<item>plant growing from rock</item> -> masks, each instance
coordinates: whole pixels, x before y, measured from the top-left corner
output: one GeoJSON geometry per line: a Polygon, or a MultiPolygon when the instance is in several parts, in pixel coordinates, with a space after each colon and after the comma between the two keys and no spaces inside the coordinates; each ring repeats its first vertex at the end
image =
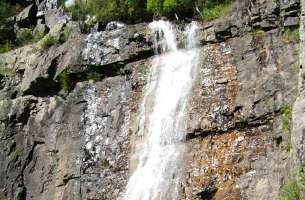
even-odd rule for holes
{"type": "Polygon", "coordinates": [[[281,112],[283,117],[283,130],[288,136],[288,151],[291,151],[292,147],[291,140],[292,122],[292,107],[293,106],[289,105],[287,106],[283,108],[282,108],[281,112]]]}
{"type": "Polygon", "coordinates": [[[59,83],[61,88],[65,91],[69,91],[71,88],[71,83],[69,74],[65,71],[62,72],[58,75],[57,80],[59,83]]]}
{"type": "Polygon", "coordinates": [[[298,43],[300,42],[299,27],[286,27],[284,31],[283,36],[285,40],[293,42],[298,43]]]}
{"type": "Polygon", "coordinates": [[[28,28],[24,28],[17,31],[17,44],[20,46],[30,43],[34,38],[33,34],[31,29],[28,28]]]}
{"type": "Polygon", "coordinates": [[[284,185],[281,190],[281,195],[279,199],[280,200],[305,200],[305,197],[303,192],[305,188],[305,166],[303,166],[297,175],[296,180],[294,180],[284,185]]]}
{"type": "Polygon", "coordinates": [[[103,79],[103,75],[98,73],[99,72],[93,71],[89,71],[87,74],[86,78],[88,79],[86,80],[92,80],[94,83],[103,79]]]}
{"type": "Polygon", "coordinates": [[[16,74],[15,70],[10,68],[7,68],[3,62],[1,60],[0,62],[0,75],[7,76],[11,76],[16,74]]]}
{"type": "Polygon", "coordinates": [[[59,39],[59,43],[63,43],[67,41],[69,38],[73,30],[73,28],[69,26],[65,26],[64,30],[60,33],[59,39]]]}
{"type": "Polygon", "coordinates": [[[44,37],[42,42],[41,44],[41,48],[44,48],[42,49],[50,47],[54,45],[57,45],[59,42],[59,38],[58,40],[55,36],[49,35],[48,35],[44,37]]]}

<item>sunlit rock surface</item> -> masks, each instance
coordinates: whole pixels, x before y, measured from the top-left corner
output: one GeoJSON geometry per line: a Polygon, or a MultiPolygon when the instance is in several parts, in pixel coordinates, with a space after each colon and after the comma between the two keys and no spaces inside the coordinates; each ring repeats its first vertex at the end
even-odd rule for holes
{"type": "MultiPolygon", "coordinates": [[[[48,48],[41,48],[41,42],[25,46],[0,55],[1,68],[5,69],[0,76],[0,199],[10,200],[74,199],[118,199],[124,192],[130,173],[135,167],[130,161],[136,139],[138,114],[150,68],[155,52],[151,33],[146,23],[131,25],[110,24],[106,30],[81,33],[77,24],[71,25],[68,18],[63,17],[54,1],[38,1],[36,19],[27,8],[19,18],[21,23],[37,24],[35,20],[44,17],[51,34],[58,38],[67,25],[74,27],[73,32],[66,41],[48,48]],[[63,89],[63,84],[68,76],[69,88],[63,89]],[[53,23],[60,19],[61,24],[53,23]]],[[[180,199],[199,199],[278,199],[281,186],[293,177],[294,168],[304,164],[304,72],[304,40],[303,25],[299,17],[301,13],[300,1],[263,1],[238,0],[224,19],[220,19],[199,25],[200,57],[196,78],[189,103],[189,119],[187,123],[186,141],[187,149],[184,161],[184,173],[185,181],[182,185],[183,190],[180,199]],[[301,43],[284,35],[285,28],[298,29],[301,25],[301,43]]],[[[177,40],[178,48],[184,45],[183,24],[177,23],[177,40]]]]}

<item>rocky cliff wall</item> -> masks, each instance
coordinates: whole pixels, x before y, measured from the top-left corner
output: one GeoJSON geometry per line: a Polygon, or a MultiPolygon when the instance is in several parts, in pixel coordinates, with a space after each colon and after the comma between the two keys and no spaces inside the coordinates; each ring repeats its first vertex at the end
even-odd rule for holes
{"type": "MultiPolygon", "coordinates": [[[[133,167],[128,164],[136,141],[138,107],[142,97],[142,89],[146,82],[151,59],[154,54],[151,36],[146,23],[120,26],[115,23],[109,24],[106,30],[81,33],[78,23],[72,22],[51,2],[45,1],[38,5],[36,20],[44,19],[41,23],[50,29],[47,36],[40,41],[0,55],[1,66],[0,83],[0,199],[38,200],[43,199],[117,199],[124,189],[129,174],[133,167]],[[69,29],[69,36],[66,41],[48,46],[44,45],[48,34],[58,39],[69,29]]],[[[200,66],[190,105],[188,136],[187,137],[188,152],[185,161],[185,179],[183,199],[274,199],[279,196],[281,187],[293,177],[294,170],[304,163],[304,125],[303,56],[304,41],[303,24],[300,1],[268,0],[242,0],[233,2],[231,11],[223,18],[207,23],[201,24],[200,66]]],[[[177,24],[177,32],[184,27],[177,24]]],[[[28,19],[25,14],[23,20],[28,19]]]]}

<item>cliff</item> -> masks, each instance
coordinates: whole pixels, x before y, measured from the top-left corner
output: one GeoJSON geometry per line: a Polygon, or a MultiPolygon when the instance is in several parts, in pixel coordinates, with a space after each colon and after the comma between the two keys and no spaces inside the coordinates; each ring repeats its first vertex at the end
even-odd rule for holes
{"type": "MultiPolygon", "coordinates": [[[[101,31],[96,27],[85,33],[81,31],[83,25],[73,21],[50,1],[43,1],[32,4],[19,14],[16,19],[19,27],[27,28],[35,24],[35,30],[46,30],[47,34],[38,41],[15,49],[0,55],[0,200],[39,200],[60,199],[64,200],[89,199],[116,200],[123,192],[133,167],[130,158],[137,142],[137,116],[147,78],[151,60],[154,56],[153,38],[147,23],[128,25],[114,22],[110,23],[101,31]]],[[[230,11],[223,17],[210,22],[200,23],[200,58],[196,81],[192,91],[189,113],[188,129],[186,142],[188,151],[184,161],[185,177],[181,199],[234,199],[265,200],[278,198],[284,185],[296,179],[296,172],[305,164],[304,151],[305,116],[304,75],[303,67],[305,63],[304,49],[304,2],[299,0],[237,0],[232,3],[230,11]]],[[[178,41],[182,43],[182,31],[184,22],[176,22],[178,41]]]]}

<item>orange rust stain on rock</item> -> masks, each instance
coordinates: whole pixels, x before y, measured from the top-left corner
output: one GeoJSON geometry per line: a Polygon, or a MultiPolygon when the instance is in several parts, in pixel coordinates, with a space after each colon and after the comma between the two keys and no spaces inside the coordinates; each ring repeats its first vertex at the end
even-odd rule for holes
{"type": "Polygon", "coordinates": [[[236,199],[240,199],[239,189],[236,185],[236,181],[241,175],[245,174],[251,170],[251,163],[256,161],[258,157],[266,155],[266,150],[270,143],[269,144],[270,139],[266,133],[262,133],[259,129],[255,128],[247,131],[232,131],[227,133],[206,138],[195,141],[192,142],[192,153],[189,157],[189,160],[187,166],[190,166],[188,170],[189,172],[189,177],[186,188],[186,199],[198,199],[194,194],[198,194],[202,191],[215,186],[217,190],[214,195],[214,199],[219,200],[228,199],[232,200],[236,199]]]}
{"type": "Polygon", "coordinates": [[[235,108],[236,102],[236,98],[238,90],[238,84],[236,76],[237,78],[237,71],[236,67],[235,67],[231,65],[227,73],[229,79],[227,89],[228,97],[230,102],[231,110],[231,111],[235,108]]]}

